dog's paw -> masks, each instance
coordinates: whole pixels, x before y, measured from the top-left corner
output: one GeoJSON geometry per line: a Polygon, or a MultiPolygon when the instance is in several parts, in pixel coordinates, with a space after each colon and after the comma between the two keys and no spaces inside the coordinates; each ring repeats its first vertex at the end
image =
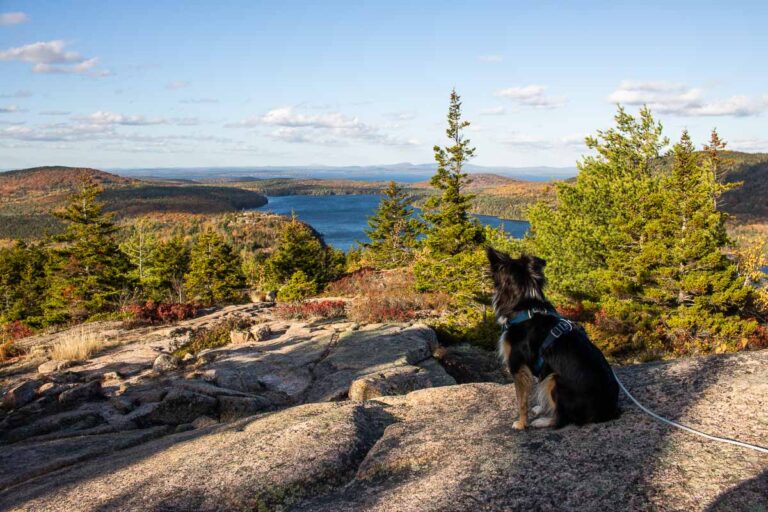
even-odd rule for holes
{"type": "Polygon", "coordinates": [[[535,428],[545,428],[554,426],[555,420],[552,418],[542,417],[544,418],[538,418],[531,422],[531,426],[535,428]]]}
{"type": "Polygon", "coordinates": [[[538,416],[543,411],[543,407],[538,405],[537,405],[532,408],[532,413],[534,416],[538,416]]]}
{"type": "Polygon", "coordinates": [[[521,420],[517,420],[519,421],[514,422],[513,427],[514,429],[518,430],[522,430],[526,428],[526,422],[521,420]]]}

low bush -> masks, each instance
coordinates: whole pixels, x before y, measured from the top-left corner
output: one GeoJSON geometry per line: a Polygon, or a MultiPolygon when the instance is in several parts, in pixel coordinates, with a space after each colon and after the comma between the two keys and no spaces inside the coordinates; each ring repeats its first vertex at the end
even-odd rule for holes
{"type": "Polygon", "coordinates": [[[188,319],[196,316],[198,308],[197,304],[187,303],[166,303],[150,300],[142,304],[132,304],[123,308],[123,312],[128,314],[138,323],[154,324],[161,323],[170,323],[188,319]]]}
{"type": "Polygon", "coordinates": [[[309,319],[328,319],[344,317],[346,314],[346,302],[341,300],[320,300],[318,301],[301,301],[279,304],[274,310],[274,315],[279,318],[304,320],[309,319]]]}
{"type": "Polygon", "coordinates": [[[179,357],[183,357],[187,354],[195,354],[205,349],[218,348],[231,343],[230,332],[234,330],[246,329],[251,326],[250,322],[242,318],[234,317],[218,323],[210,327],[202,328],[196,330],[192,332],[188,341],[174,350],[173,354],[179,357]]]}

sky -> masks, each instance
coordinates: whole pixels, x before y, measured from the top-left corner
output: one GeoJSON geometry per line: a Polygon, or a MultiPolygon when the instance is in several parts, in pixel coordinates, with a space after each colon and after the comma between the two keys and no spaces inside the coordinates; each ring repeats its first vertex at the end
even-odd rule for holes
{"type": "Polygon", "coordinates": [[[445,118],[452,87],[462,96],[464,117],[472,123],[466,133],[478,150],[474,164],[492,166],[573,166],[585,151],[584,137],[611,126],[617,103],[634,112],[648,104],[673,140],[686,128],[700,145],[715,126],[732,149],[768,152],[768,30],[768,1],[608,1],[604,2],[430,1],[156,1],[0,0],[0,170],[52,164],[103,168],[247,166],[367,165],[433,162],[432,146],[445,143],[445,118]]]}

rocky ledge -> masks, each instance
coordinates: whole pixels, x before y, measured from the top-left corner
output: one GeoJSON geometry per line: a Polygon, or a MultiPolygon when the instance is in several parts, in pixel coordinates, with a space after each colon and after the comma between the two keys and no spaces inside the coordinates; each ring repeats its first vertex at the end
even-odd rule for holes
{"type": "MultiPolygon", "coordinates": [[[[256,335],[232,335],[239,343],[179,361],[158,350],[162,346],[120,348],[131,357],[115,355],[15,382],[6,395],[0,435],[0,510],[299,510],[303,511],[602,510],[765,510],[768,506],[768,456],[696,438],[651,420],[623,398],[623,416],[615,422],[556,430],[512,430],[516,408],[513,386],[491,368],[492,356],[465,348],[438,348],[433,332],[423,325],[357,325],[346,323],[289,323],[266,319],[255,324],[256,335]],[[457,384],[452,375],[461,382],[480,379],[497,382],[457,384]],[[442,360],[450,376],[432,355],[442,360]]],[[[768,444],[768,351],[622,367],[618,374],[639,399],[663,414],[701,429],[763,445],[768,444]]],[[[236,311],[254,316],[264,313],[254,308],[236,311]]]]}

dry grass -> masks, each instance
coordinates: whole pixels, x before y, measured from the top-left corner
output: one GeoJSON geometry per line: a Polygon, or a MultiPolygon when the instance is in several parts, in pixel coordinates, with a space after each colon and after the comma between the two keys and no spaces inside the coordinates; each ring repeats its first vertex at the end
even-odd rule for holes
{"type": "Polygon", "coordinates": [[[92,355],[105,346],[104,342],[94,331],[82,326],[67,333],[61,339],[51,346],[50,351],[50,355],[53,360],[62,361],[67,360],[82,361],[86,360],[92,355]]]}

